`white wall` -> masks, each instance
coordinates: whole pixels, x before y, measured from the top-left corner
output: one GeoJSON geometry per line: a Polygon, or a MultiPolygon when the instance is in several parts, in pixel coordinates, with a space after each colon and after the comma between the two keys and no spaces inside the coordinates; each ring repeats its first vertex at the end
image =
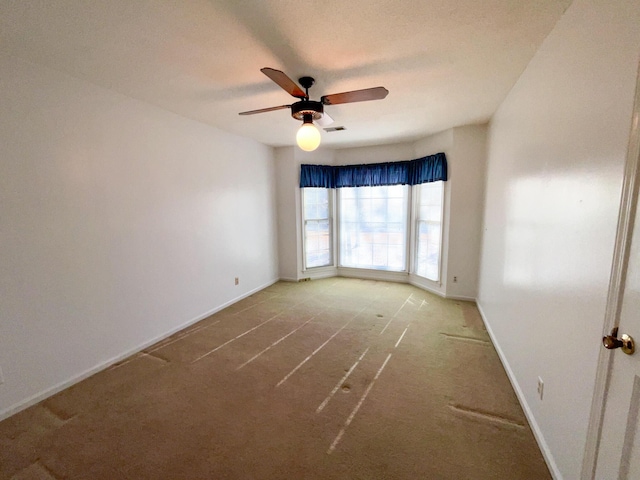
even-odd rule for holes
{"type": "Polygon", "coordinates": [[[574,479],[579,477],[588,422],[607,293],[623,171],[640,49],[640,4],[635,0],[575,0],[541,47],[492,120],[489,141],[485,217],[478,303],[557,478],[574,479]],[[538,375],[544,380],[544,401],[538,400],[536,390],[538,375]]]}
{"type": "Polygon", "coordinates": [[[344,165],[378,163],[397,161],[413,160],[415,154],[413,146],[413,143],[400,143],[396,144],[348,148],[334,150],[334,161],[336,165],[344,165]]]}
{"type": "Polygon", "coordinates": [[[469,125],[453,129],[453,144],[450,154],[450,198],[449,196],[450,208],[448,235],[448,247],[450,254],[448,258],[446,282],[446,293],[448,297],[475,299],[477,295],[481,243],[485,180],[487,125],[469,125]]]}
{"type": "Polygon", "coordinates": [[[440,152],[450,155],[453,145],[453,133],[454,129],[450,129],[431,135],[430,135],[413,143],[414,151],[414,157],[419,158],[429,155],[440,152]]]}
{"type": "Polygon", "coordinates": [[[268,285],[277,279],[277,254],[275,212],[275,173],[272,149],[250,140],[234,136],[57,72],[2,55],[0,64],[0,209],[0,363],[6,382],[0,386],[0,418],[31,401],[163,336],[252,291],[268,285]],[[235,276],[240,277],[240,286],[233,286],[235,276]]]}
{"type": "Polygon", "coordinates": [[[299,178],[296,174],[299,167],[295,159],[293,147],[281,147],[275,149],[275,158],[277,185],[277,202],[279,277],[284,280],[297,281],[299,277],[298,272],[298,230],[300,230],[300,216],[297,209],[300,202],[296,197],[296,189],[299,190],[299,178]]]}

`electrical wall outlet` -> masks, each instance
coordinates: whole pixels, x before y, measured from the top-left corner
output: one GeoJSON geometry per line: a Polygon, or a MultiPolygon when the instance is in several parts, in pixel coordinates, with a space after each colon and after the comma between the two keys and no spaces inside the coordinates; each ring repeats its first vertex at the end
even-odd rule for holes
{"type": "Polygon", "coordinates": [[[542,401],[543,399],[544,387],[544,383],[541,377],[538,377],[537,390],[538,395],[540,400],[542,401]]]}
{"type": "Polygon", "coordinates": [[[453,279],[453,283],[457,283],[457,276],[454,276],[453,279]]]}
{"type": "Polygon", "coordinates": [[[0,384],[1,386],[4,382],[4,378],[3,373],[1,367],[0,368],[0,384]]]}
{"type": "Polygon", "coordinates": [[[235,285],[239,285],[239,277],[235,277],[235,285]]]}

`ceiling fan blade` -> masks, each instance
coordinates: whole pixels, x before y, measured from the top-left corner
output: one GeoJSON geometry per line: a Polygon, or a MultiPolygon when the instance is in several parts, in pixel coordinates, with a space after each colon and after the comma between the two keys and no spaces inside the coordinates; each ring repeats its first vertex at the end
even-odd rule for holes
{"type": "Polygon", "coordinates": [[[305,98],[306,96],[305,92],[292,80],[284,73],[281,71],[266,67],[261,69],[262,74],[263,73],[288,93],[293,96],[299,98],[305,98]]]}
{"type": "Polygon", "coordinates": [[[371,88],[322,96],[320,101],[325,105],[332,105],[365,101],[384,99],[389,93],[387,89],[383,87],[376,87],[371,88]]]}
{"type": "Polygon", "coordinates": [[[316,120],[315,122],[322,127],[328,126],[329,125],[333,123],[335,121],[325,112],[324,111],[320,119],[316,120]]]}
{"type": "Polygon", "coordinates": [[[291,105],[282,105],[280,106],[272,107],[254,110],[242,112],[239,113],[239,115],[251,115],[255,114],[268,112],[272,111],[279,110],[291,107],[291,105]]]}

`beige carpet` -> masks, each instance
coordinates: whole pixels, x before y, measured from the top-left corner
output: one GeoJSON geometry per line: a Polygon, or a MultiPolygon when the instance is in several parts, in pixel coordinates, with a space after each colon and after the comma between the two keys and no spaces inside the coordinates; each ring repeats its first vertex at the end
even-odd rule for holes
{"type": "Polygon", "coordinates": [[[295,284],[280,282],[136,355],[0,423],[0,478],[33,479],[346,479],[551,479],[525,418],[473,303],[445,300],[409,285],[337,278],[295,284]]]}

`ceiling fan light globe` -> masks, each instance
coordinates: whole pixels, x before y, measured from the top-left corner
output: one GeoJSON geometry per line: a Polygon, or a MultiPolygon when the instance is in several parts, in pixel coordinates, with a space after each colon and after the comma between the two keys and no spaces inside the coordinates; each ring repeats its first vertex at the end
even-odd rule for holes
{"type": "Polygon", "coordinates": [[[299,147],[303,150],[309,152],[313,151],[318,148],[320,143],[321,139],[320,133],[313,123],[303,123],[299,129],[296,135],[296,140],[299,147]]]}

